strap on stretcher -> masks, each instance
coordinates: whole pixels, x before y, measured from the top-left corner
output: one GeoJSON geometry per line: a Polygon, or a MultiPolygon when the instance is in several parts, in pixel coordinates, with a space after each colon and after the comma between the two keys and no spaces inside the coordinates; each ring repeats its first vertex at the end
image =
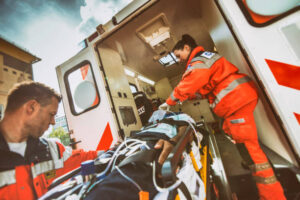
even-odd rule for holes
{"type": "Polygon", "coordinates": [[[176,174],[176,170],[181,157],[183,152],[187,146],[193,139],[193,132],[191,127],[189,125],[179,140],[176,145],[172,150],[165,162],[163,164],[161,169],[161,173],[164,186],[166,187],[172,185],[177,179],[176,174]]]}

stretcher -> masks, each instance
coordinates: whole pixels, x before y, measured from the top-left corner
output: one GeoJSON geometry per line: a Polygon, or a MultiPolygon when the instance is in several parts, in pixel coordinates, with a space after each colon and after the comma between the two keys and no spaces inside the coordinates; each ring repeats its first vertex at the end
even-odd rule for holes
{"type": "Polygon", "coordinates": [[[83,172],[83,165],[72,171],[57,179],[51,184],[47,193],[40,198],[41,200],[50,199],[139,199],[143,200],[150,199],[198,199],[202,200],[206,199],[206,194],[209,188],[209,166],[208,140],[204,139],[209,133],[203,128],[204,124],[196,124],[192,118],[185,114],[179,113],[168,113],[160,110],[153,113],[149,124],[145,126],[139,131],[133,132],[130,138],[125,138],[123,142],[114,148],[103,153],[92,162],[92,171],[89,175],[83,172]],[[176,142],[164,163],[161,166],[157,161],[161,151],[153,147],[159,139],[169,140],[176,136],[177,138],[176,142]]]}

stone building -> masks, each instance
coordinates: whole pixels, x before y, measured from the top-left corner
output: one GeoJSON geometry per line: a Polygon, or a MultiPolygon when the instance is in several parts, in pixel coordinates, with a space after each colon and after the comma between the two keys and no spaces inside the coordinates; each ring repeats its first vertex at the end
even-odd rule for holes
{"type": "Polygon", "coordinates": [[[32,65],[37,62],[41,60],[41,59],[33,55],[24,49],[9,41],[5,39],[0,36],[0,120],[3,116],[3,112],[6,104],[6,100],[8,93],[10,89],[15,83],[20,82],[26,80],[33,80],[33,74],[32,65]]]}

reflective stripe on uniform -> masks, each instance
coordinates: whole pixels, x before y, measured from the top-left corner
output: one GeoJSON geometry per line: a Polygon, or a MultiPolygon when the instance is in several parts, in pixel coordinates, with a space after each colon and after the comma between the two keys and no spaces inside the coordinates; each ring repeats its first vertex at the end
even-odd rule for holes
{"type": "Polygon", "coordinates": [[[59,155],[61,155],[59,151],[58,145],[55,140],[47,138],[48,139],[44,139],[47,141],[52,159],[52,160],[42,162],[35,164],[31,168],[33,178],[37,177],[39,175],[47,172],[53,170],[59,169],[64,167],[64,161],[68,159],[72,154],[72,149],[66,147],[64,153],[63,151],[62,156],[59,155]]]}
{"type": "Polygon", "coordinates": [[[66,161],[72,154],[72,148],[68,146],[65,146],[65,151],[63,153],[63,161],[66,161]]]}
{"type": "Polygon", "coordinates": [[[55,140],[47,139],[47,141],[49,145],[49,147],[53,162],[54,162],[55,169],[63,168],[64,164],[64,160],[65,162],[72,154],[72,149],[67,147],[65,147],[65,150],[62,155],[62,158],[60,158],[61,156],[60,152],[58,150],[58,145],[55,140]]]}
{"type": "Polygon", "coordinates": [[[211,67],[203,63],[197,63],[193,65],[187,69],[185,73],[190,71],[194,69],[208,69],[211,67]]]}
{"type": "Polygon", "coordinates": [[[247,76],[240,78],[233,81],[225,88],[218,93],[215,98],[215,100],[210,106],[213,108],[229,93],[235,89],[235,88],[241,84],[251,81],[251,79],[247,76]]]}
{"type": "Polygon", "coordinates": [[[210,68],[216,61],[222,57],[223,56],[219,56],[221,55],[215,53],[212,57],[212,58],[209,59],[202,56],[198,56],[193,58],[190,63],[192,63],[196,61],[201,61],[207,65],[208,67],[206,68],[210,68]]]}
{"type": "Polygon", "coordinates": [[[194,69],[209,69],[217,60],[221,58],[221,56],[217,54],[214,54],[212,58],[208,59],[204,57],[200,56],[195,57],[192,59],[190,63],[191,63],[195,62],[200,61],[204,63],[197,63],[188,68],[185,73],[194,69]]]}
{"type": "Polygon", "coordinates": [[[55,165],[53,161],[51,160],[47,161],[46,161],[38,163],[31,167],[31,170],[33,178],[34,178],[41,174],[55,169],[55,165]]]}
{"type": "Polygon", "coordinates": [[[256,183],[267,184],[273,184],[277,182],[277,178],[273,175],[274,176],[267,177],[253,176],[254,179],[256,183]]]}
{"type": "Polygon", "coordinates": [[[0,173],[0,188],[4,186],[16,183],[15,174],[15,170],[13,169],[14,170],[9,170],[1,172],[0,173]]]}
{"type": "Polygon", "coordinates": [[[262,171],[268,169],[272,168],[270,167],[272,166],[268,163],[270,162],[265,162],[267,163],[262,163],[250,165],[249,167],[253,173],[254,172],[262,171]]]}
{"type": "Polygon", "coordinates": [[[174,92],[173,90],[170,96],[173,101],[178,102],[180,100],[174,97],[174,92]]]}
{"type": "Polygon", "coordinates": [[[243,118],[238,119],[231,120],[229,121],[233,124],[245,123],[245,119],[243,118]]]}
{"type": "Polygon", "coordinates": [[[47,141],[49,145],[50,152],[52,157],[52,159],[54,163],[55,169],[58,169],[63,167],[63,160],[64,159],[60,158],[60,152],[58,151],[58,147],[55,140],[47,139],[47,141]]]}

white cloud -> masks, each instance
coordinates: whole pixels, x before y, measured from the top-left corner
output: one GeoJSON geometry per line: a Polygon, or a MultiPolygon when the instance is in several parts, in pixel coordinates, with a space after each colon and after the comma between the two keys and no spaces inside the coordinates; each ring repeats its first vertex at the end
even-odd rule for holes
{"type": "MultiPolygon", "coordinates": [[[[64,9],[54,2],[42,3],[38,1],[16,1],[13,3],[9,1],[4,5],[1,1],[0,6],[5,5],[8,11],[5,16],[9,18],[1,18],[0,24],[9,27],[6,29],[0,29],[0,33],[7,37],[8,39],[25,48],[31,53],[43,60],[33,65],[34,80],[44,83],[58,91],[59,89],[55,68],[76,54],[79,50],[77,44],[96,30],[96,26],[102,23],[106,23],[115,14],[133,0],[85,0],[85,6],[81,6],[80,10],[73,10],[69,13],[64,9]],[[83,21],[79,22],[70,16],[74,16],[78,11],[83,21]],[[7,5],[13,6],[13,10],[7,5]]],[[[63,113],[61,106],[59,113],[63,113]]]]}
{"type": "MultiPolygon", "coordinates": [[[[43,14],[36,20],[31,22],[30,26],[26,27],[23,31],[23,33],[28,40],[23,41],[23,45],[30,49],[30,52],[34,54],[42,59],[41,61],[33,65],[34,80],[40,82],[44,83],[55,89],[57,91],[59,91],[59,88],[56,74],[55,67],[61,64],[71,57],[75,55],[79,50],[77,45],[83,38],[75,29],[75,28],[69,25],[68,21],[64,20],[58,13],[52,12],[48,12],[47,14],[43,14]]],[[[62,106],[60,105],[58,113],[64,113],[62,106]]]]}
{"type": "Polygon", "coordinates": [[[110,20],[114,14],[115,14],[124,7],[131,2],[133,1],[131,0],[126,0],[108,1],[86,0],[85,2],[85,6],[81,6],[80,11],[82,21],[78,27],[78,30],[83,33],[88,34],[88,35],[94,32],[99,24],[104,24],[110,20]]]}
{"type": "Polygon", "coordinates": [[[78,42],[82,39],[78,33],[65,21],[60,16],[55,13],[46,14],[48,15],[43,15],[37,20],[33,22],[24,30],[24,34],[28,35],[28,38],[33,37],[35,38],[24,42],[24,45],[29,48],[32,53],[36,52],[39,54],[37,56],[42,58],[42,61],[34,65],[34,73],[36,81],[44,81],[48,79],[50,83],[54,81],[56,82],[56,78],[48,75],[49,71],[55,70],[55,67],[65,61],[72,56],[78,51],[77,46],[78,42]],[[53,79],[53,81],[50,80],[53,79]]]}

